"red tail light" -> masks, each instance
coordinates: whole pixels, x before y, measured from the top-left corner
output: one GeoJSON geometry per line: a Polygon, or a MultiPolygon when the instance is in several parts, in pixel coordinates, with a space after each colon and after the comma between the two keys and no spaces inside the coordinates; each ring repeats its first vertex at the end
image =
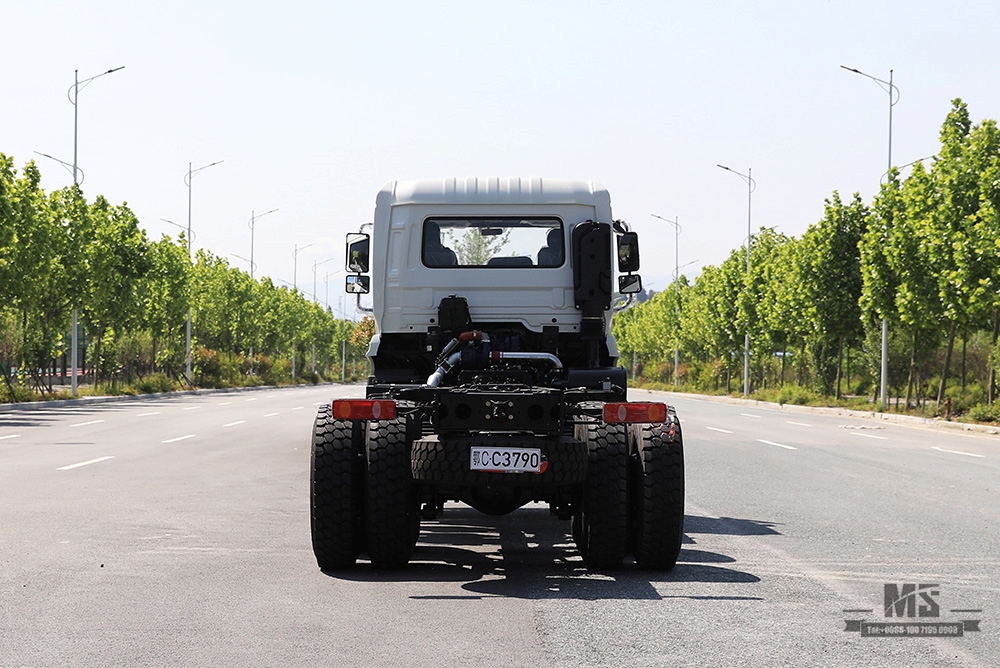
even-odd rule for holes
{"type": "Polygon", "coordinates": [[[333,401],[332,408],[334,418],[341,420],[390,420],[396,418],[396,406],[393,400],[346,399],[333,401]]]}
{"type": "Polygon", "coordinates": [[[662,403],[634,402],[635,403],[608,403],[604,405],[603,417],[606,423],[661,423],[666,421],[666,405],[662,403]]]}

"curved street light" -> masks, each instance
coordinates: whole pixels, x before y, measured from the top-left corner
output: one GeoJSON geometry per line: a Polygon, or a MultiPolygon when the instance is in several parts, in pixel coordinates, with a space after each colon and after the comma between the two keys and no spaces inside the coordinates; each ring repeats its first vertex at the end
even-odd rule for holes
{"type": "MultiPolygon", "coordinates": [[[[328,309],[332,309],[329,301],[329,276],[336,275],[347,270],[344,267],[331,272],[327,271],[325,274],[325,298],[324,303],[328,309]]],[[[343,307],[339,305],[338,310],[342,318],[344,318],[343,307]]]]}
{"type": "Polygon", "coordinates": [[[312,246],[316,245],[316,242],[313,242],[301,247],[296,244],[293,251],[293,285],[296,291],[297,289],[297,257],[299,253],[303,250],[312,246]]]}
{"type": "MultiPolygon", "coordinates": [[[[679,217],[675,216],[674,220],[668,219],[654,213],[651,216],[668,223],[674,226],[675,232],[675,259],[674,286],[676,295],[675,308],[675,314],[679,322],[679,305],[680,301],[679,286],[679,235],[682,229],[679,223],[679,217]]],[[[679,383],[678,379],[679,361],[679,343],[678,338],[675,333],[674,364],[674,386],[677,387],[679,383]]]]}
{"type": "MultiPolygon", "coordinates": [[[[188,232],[186,227],[171,220],[163,218],[160,218],[161,221],[168,223],[176,227],[180,228],[184,232],[188,232]]],[[[196,240],[197,235],[193,231],[189,233],[191,234],[192,240],[196,240]]]]}
{"type": "MultiPolygon", "coordinates": [[[[300,247],[296,244],[293,251],[293,283],[295,292],[297,292],[297,255],[303,250],[317,244],[313,242],[300,247]]],[[[296,375],[296,340],[293,339],[292,354],[292,378],[295,379],[296,375]]]]}
{"type": "MultiPolygon", "coordinates": [[[[189,171],[184,177],[184,182],[188,189],[188,223],[187,228],[188,236],[187,243],[189,254],[189,258],[191,258],[192,241],[191,237],[192,203],[192,182],[193,176],[208,168],[222,163],[224,161],[220,160],[203,166],[196,169],[192,169],[192,163],[189,162],[189,171]]],[[[192,371],[191,338],[192,323],[191,318],[191,309],[189,304],[186,328],[186,379],[189,386],[192,386],[192,371]]]]}
{"type": "MultiPolygon", "coordinates": [[[[921,163],[926,160],[936,158],[936,154],[931,155],[923,157],[905,164],[898,166],[897,169],[901,171],[907,167],[913,166],[919,162],[921,163]]],[[[885,171],[880,178],[880,185],[884,185],[888,180],[889,171],[885,171]]]]}
{"type": "MultiPolygon", "coordinates": [[[[35,154],[45,157],[61,164],[66,170],[72,174],[73,170],[73,165],[48,154],[37,151],[34,151],[35,154]]],[[[83,171],[82,168],[77,168],[81,176],[79,180],[79,185],[83,183],[85,179],[84,169],[83,171]]]]}
{"type": "MultiPolygon", "coordinates": [[[[751,228],[751,212],[752,194],[756,188],[756,183],[752,176],[752,169],[748,167],[748,173],[745,175],[721,164],[717,164],[718,167],[735,174],[747,183],[748,187],[748,218],[746,254],[746,269],[748,289],[750,284],[751,256],[752,235],[751,228]]],[[[744,357],[744,388],[743,397],[749,397],[749,360],[750,356],[749,329],[750,324],[748,320],[745,336],[744,357]]]]}
{"type": "Polygon", "coordinates": [[[252,210],[252,215],[250,221],[248,221],[248,226],[251,232],[251,245],[250,260],[249,260],[251,267],[251,279],[254,279],[255,263],[253,260],[254,256],[254,237],[256,220],[279,210],[276,208],[258,215],[252,210]]]}
{"type": "Polygon", "coordinates": [[[77,179],[78,135],[78,99],[79,91],[84,88],[96,79],[111,73],[124,69],[124,65],[106,71],[99,74],[80,81],[78,78],[78,70],[74,70],[74,85],[69,88],[67,92],[67,98],[74,107],[74,149],[73,170],[74,184],[78,183],[77,179]]]}
{"type": "MultiPolygon", "coordinates": [[[[99,77],[124,69],[124,66],[120,66],[80,81],[78,77],[78,70],[74,70],[74,85],[67,90],[67,98],[74,107],[74,126],[73,159],[72,169],[74,185],[79,185],[82,181],[77,179],[78,171],[82,174],[82,170],[78,169],[78,98],[80,90],[99,77]]],[[[77,376],[78,358],[78,307],[74,304],[72,311],[71,358],[71,390],[74,397],[78,395],[78,380],[77,376]]]]}
{"type": "MultiPolygon", "coordinates": [[[[318,262],[314,259],[313,270],[313,301],[317,302],[316,294],[317,280],[317,267],[332,261],[338,258],[330,258],[318,262]]],[[[313,341],[312,346],[311,371],[315,374],[315,341],[313,341]]]]}
{"type": "Polygon", "coordinates": [[[248,263],[251,269],[251,272],[253,272],[255,264],[253,261],[245,257],[235,253],[229,253],[228,255],[248,263]]]}
{"type": "Polygon", "coordinates": [[[317,268],[322,265],[339,258],[330,258],[318,262],[314,259],[313,270],[312,268],[313,274],[314,283],[313,290],[313,301],[317,301],[316,295],[317,279],[317,268]]]}
{"type": "Polygon", "coordinates": [[[221,160],[203,166],[193,170],[189,161],[189,171],[184,177],[184,182],[188,189],[188,244],[189,256],[191,253],[191,241],[190,237],[191,233],[192,205],[192,182],[193,176],[210,167],[220,164],[225,161],[221,160]]]}
{"type": "MultiPolygon", "coordinates": [[[[841,68],[869,79],[877,83],[889,95],[888,136],[888,158],[887,173],[892,167],[892,111],[895,104],[899,102],[900,94],[899,89],[893,83],[893,72],[891,68],[888,82],[856,69],[840,65],[841,68]]],[[[881,336],[880,385],[881,407],[883,411],[888,409],[887,383],[888,375],[888,314],[883,314],[881,336]]]]}

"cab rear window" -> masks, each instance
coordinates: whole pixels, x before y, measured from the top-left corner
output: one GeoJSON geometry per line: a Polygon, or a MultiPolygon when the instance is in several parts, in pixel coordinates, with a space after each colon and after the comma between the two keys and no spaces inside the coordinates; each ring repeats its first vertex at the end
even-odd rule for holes
{"type": "Polygon", "coordinates": [[[422,260],[425,266],[437,268],[456,267],[516,268],[550,268],[562,266],[565,261],[564,227],[558,217],[507,217],[437,217],[424,220],[422,240],[422,260]]]}

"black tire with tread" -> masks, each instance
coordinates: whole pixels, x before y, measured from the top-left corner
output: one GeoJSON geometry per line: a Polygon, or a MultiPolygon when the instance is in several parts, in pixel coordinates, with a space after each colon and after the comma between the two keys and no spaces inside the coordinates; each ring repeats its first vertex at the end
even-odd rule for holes
{"type": "Polygon", "coordinates": [[[393,420],[369,422],[366,445],[367,469],[365,519],[368,556],[374,568],[381,569],[396,569],[404,567],[410,559],[415,543],[415,531],[419,531],[419,522],[411,472],[411,438],[405,416],[393,420]]]}
{"type": "Polygon", "coordinates": [[[589,463],[579,517],[575,517],[573,521],[579,535],[576,542],[585,564],[589,569],[612,570],[620,568],[628,547],[628,445],[625,425],[615,424],[592,423],[577,425],[577,437],[587,439],[589,455],[589,463]]]}
{"type": "Polygon", "coordinates": [[[649,570],[671,570],[677,562],[683,537],[684,513],[684,471],[683,444],[680,423],[672,406],[668,411],[668,420],[660,424],[635,425],[638,466],[634,468],[632,509],[634,537],[634,554],[638,568],[649,570]]]}
{"type": "Polygon", "coordinates": [[[334,419],[331,404],[319,408],[314,425],[311,461],[311,530],[313,550],[319,567],[325,570],[339,570],[354,566],[361,547],[361,521],[363,502],[363,483],[361,460],[360,425],[334,419]]]}

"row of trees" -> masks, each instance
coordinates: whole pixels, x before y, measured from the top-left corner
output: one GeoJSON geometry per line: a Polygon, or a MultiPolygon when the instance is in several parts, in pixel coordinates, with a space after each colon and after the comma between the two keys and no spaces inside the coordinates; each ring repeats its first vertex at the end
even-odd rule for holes
{"type": "Polygon", "coordinates": [[[729,378],[742,375],[744,333],[749,333],[753,350],[749,373],[755,388],[777,387],[790,381],[838,398],[843,391],[875,394],[880,373],[881,323],[885,317],[891,331],[889,381],[894,397],[905,396],[906,405],[929,398],[940,404],[944,397],[975,385],[992,404],[996,385],[994,369],[1000,309],[1000,134],[993,119],[972,125],[966,104],[957,98],[940,130],[940,150],[929,167],[917,161],[906,180],[893,168],[870,206],[856,194],[845,202],[836,191],[826,202],[824,216],[797,239],[763,227],[753,238],[748,275],[745,248],[734,250],[722,265],[706,267],[692,284],[682,277],[677,284],[618,316],[614,330],[624,357],[636,356],[650,379],[673,382],[673,350],[681,350],[680,382],[703,389],[729,387],[729,378]],[[962,341],[961,365],[956,364],[956,341],[962,341]]]}
{"type": "Polygon", "coordinates": [[[186,316],[191,308],[195,383],[209,385],[291,381],[294,355],[300,374],[313,366],[313,345],[317,372],[339,377],[345,352],[352,360],[364,355],[364,337],[354,341],[356,323],[334,318],[331,312],[292,289],[276,285],[268,278],[257,280],[210,252],[201,249],[192,261],[183,235],[150,241],[127,204],[113,205],[101,196],[89,203],[76,185],[49,193],[42,191],[40,170],[30,161],[18,175],[12,158],[0,153],[0,373],[10,394],[19,380],[47,393],[52,390],[46,370],[66,363],[72,309],[78,309],[90,379],[130,383],[154,373],[181,380],[186,370],[186,316]]]}

